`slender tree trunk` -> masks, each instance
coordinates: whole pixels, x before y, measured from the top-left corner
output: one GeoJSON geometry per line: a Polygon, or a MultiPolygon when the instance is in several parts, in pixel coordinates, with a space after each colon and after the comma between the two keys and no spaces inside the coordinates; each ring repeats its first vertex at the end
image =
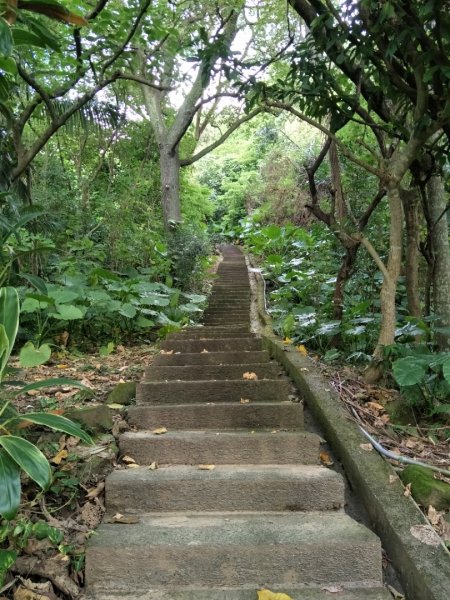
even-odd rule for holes
{"type": "Polygon", "coordinates": [[[396,320],[396,298],[397,284],[401,269],[402,257],[403,213],[399,185],[392,183],[388,187],[388,192],[390,219],[390,246],[387,264],[383,271],[383,282],[380,295],[381,321],[380,330],[376,348],[373,355],[374,363],[368,367],[365,373],[365,380],[370,383],[378,380],[381,374],[379,364],[383,356],[384,347],[393,344],[395,339],[396,320]]]}
{"type": "Polygon", "coordinates": [[[341,176],[341,171],[337,147],[335,141],[331,141],[328,153],[330,167],[334,201],[334,214],[336,219],[340,221],[345,217],[347,213],[344,198],[341,176]]]}
{"type": "Polygon", "coordinates": [[[166,147],[161,147],[160,158],[160,172],[161,182],[162,204],[165,228],[168,230],[175,224],[181,222],[180,185],[180,162],[178,154],[178,147],[171,153],[166,147]]]}
{"type": "Polygon", "coordinates": [[[406,286],[408,306],[408,311],[411,316],[421,318],[422,314],[419,292],[419,251],[420,241],[419,218],[418,212],[419,200],[418,194],[416,189],[411,189],[407,190],[402,190],[401,195],[405,217],[406,233],[406,259],[405,263],[406,273],[406,286]]]}
{"type": "Polygon", "coordinates": [[[450,258],[448,234],[448,227],[445,192],[442,178],[436,175],[430,179],[428,186],[428,206],[432,226],[431,233],[431,242],[433,261],[432,279],[433,283],[433,303],[434,313],[437,319],[436,324],[438,328],[445,328],[448,332],[442,331],[437,333],[436,338],[438,345],[441,350],[450,348],[450,258]]]}
{"type": "MultiPolygon", "coordinates": [[[[353,245],[346,246],[346,253],[342,261],[336,280],[335,288],[333,296],[333,319],[336,320],[342,321],[343,316],[344,300],[345,286],[352,276],[354,271],[354,268],[360,243],[357,242],[353,245]]],[[[339,332],[331,339],[331,345],[335,347],[339,346],[341,341],[341,336],[339,332]]]]}

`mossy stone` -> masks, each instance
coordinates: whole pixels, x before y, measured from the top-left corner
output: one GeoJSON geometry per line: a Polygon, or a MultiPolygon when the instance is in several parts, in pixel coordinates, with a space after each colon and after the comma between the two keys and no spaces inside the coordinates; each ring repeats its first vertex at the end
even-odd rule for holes
{"type": "Polygon", "coordinates": [[[425,508],[431,505],[438,510],[444,510],[450,508],[450,485],[443,481],[434,478],[435,473],[430,469],[417,465],[408,465],[400,475],[404,485],[411,484],[411,493],[414,499],[425,508]]]}
{"type": "Polygon", "coordinates": [[[105,431],[110,431],[112,428],[112,411],[106,405],[96,405],[87,407],[71,409],[65,413],[66,417],[84,425],[89,432],[96,434],[105,431]]]}
{"type": "Polygon", "coordinates": [[[130,404],[136,395],[136,382],[126,382],[124,383],[120,383],[114,387],[112,391],[109,394],[107,400],[108,404],[118,404],[125,405],[130,404]]]}

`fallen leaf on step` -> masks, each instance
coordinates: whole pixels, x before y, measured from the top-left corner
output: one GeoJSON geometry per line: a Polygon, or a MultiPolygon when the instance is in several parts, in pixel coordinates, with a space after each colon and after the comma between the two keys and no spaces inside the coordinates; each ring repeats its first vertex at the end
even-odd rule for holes
{"type": "Polygon", "coordinates": [[[427,525],[417,525],[410,528],[410,533],[417,539],[423,543],[427,545],[435,546],[436,547],[441,545],[441,539],[431,526],[427,525]]]}
{"type": "Polygon", "coordinates": [[[273,434],[279,433],[278,432],[278,430],[275,429],[270,432],[273,434]]]}
{"type": "Polygon", "coordinates": [[[242,404],[246,404],[250,403],[250,399],[242,398],[240,400],[241,405],[242,404]]]}
{"type": "Polygon", "coordinates": [[[124,407],[123,405],[115,403],[110,403],[112,404],[107,404],[108,407],[114,410],[116,410],[123,409],[124,407]]]}
{"type": "Polygon", "coordinates": [[[257,380],[258,378],[257,374],[253,372],[244,372],[243,375],[243,379],[246,380],[257,380]]]}
{"type": "Polygon", "coordinates": [[[133,458],[127,455],[126,455],[122,457],[122,461],[128,464],[131,464],[136,462],[133,458]]]}
{"type": "Polygon", "coordinates": [[[292,339],[288,337],[285,337],[283,340],[283,344],[289,345],[287,344],[292,344],[292,339]]]}
{"type": "Polygon", "coordinates": [[[167,429],[164,427],[159,427],[161,428],[154,429],[152,432],[153,434],[158,435],[164,434],[167,433],[167,429]]]}
{"type": "Polygon", "coordinates": [[[53,464],[60,465],[63,459],[67,458],[68,454],[67,450],[63,449],[62,449],[52,458],[50,460],[53,464]]]}
{"type": "Polygon", "coordinates": [[[282,593],[276,593],[266,589],[262,589],[258,591],[257,592],[258,596],[258,600],[292,600],[292,598],[286,594],[282,593]]]}
{"type": "Polygon", "coordinates": [[[394,483],[399,480],[399,477],[397,475],[393,474],[392,473],[389,477],[389,481],[391,484],[394,483]]]}
{"type": "Polygon", "coordinates": [[[371,401],[366,403],[366,406],[371,409],[377,411],[384,411],[384,406],[376,402],[371,401]]]}
{"type": "Polygon", "coordinates": [[[332,466],[334,463],[329,453],[327,452],[321,452],[319,455],[320,460],[324,465],[328,466],[332,466]]]}
{"type": "Polygon", "coordinates": [[[215,469],[215,465],[213,464],[202,464],[198,465],[199,470],[206,470],[210,471],[215,469]]]}
{"type": "Polygon", "coordinates": [[[405,596],[399,592],[393,587],[391,585],[387,585],[387,588],[392,595],[395,600],[404,600],[405,598],[405,596]]]}
{"type": "Polygon", "coordinates": [[[361,445],[360,443],[360,448],[368,452],[369,452],[373,450],[373,447],[371,443],[362,443],[361,445]]]}
{"type": "Polygon", "coordinates": [[[430,521],[432,525],[438,525],[440,522],[441,518],[444,514],[444,512],[439,512],[431,505],[430,505],[427,512],[427,516],[430,521]]]}
{"type": "Polygon", "coordinates": [[[129,515],[124,515],[120,513],[116,513],[109,522],[115,523],[130,524],[134,524],[139,522],[139,518],[135,516],[129,515]]]}
{"type": "Polygon", "coordinates": [[[155,462],[157,461],[155,461],[151,463],[148,468],[150,469],[148,470],[156,470],[158,467],[157,463],[155,462]]]}
{"type": "Polygon", "coordinates": [[[408,483],[405,487],[403,494],[406,497],[410,497],[411,495],[411,483],[408,483]]]}
{"type": "Polygon", "coordinates": [[[140,468],[139,467],[139,465],[135,463],[129,463],[131,464],[127,464],[127,468],[130,469],[140,468]]]}
{"type": "Polygon", "coordinates": [[[343,591],[343,590],[342,586],[336,585],[330,585],[332,586],[327,586],[320,589],[323,591],[325,591],[329,593],[339,593],[343,591]]]}
{"type": "Polygon", "coordinates": [[[297,347],[296,345],[296,350],[302,355],[307,356],[308,354],[306,347],[303,345],[298,345],[297,347]]]}
{"type": "Polygon", "coordinates": [[[163,350],[162,349],[160,353],[164,355],[170,355],[174,354],[174,350],[168,350],[170,351],[163,350]]]}
{"type": "Polygon", "coordinates": [[[206,349],[204,349],[200,352],[203,353],[208,353],[210,352],[206,349]]]}

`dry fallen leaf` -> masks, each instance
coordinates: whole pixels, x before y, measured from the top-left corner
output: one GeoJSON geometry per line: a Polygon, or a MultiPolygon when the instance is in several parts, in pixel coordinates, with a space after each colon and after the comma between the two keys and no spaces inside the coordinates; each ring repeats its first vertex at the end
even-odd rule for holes
{"type": "Polygon", "coordinates": [[[152,432],[153,434],[158,435],[164,434],[167,433],[167,429],[164,427],[159,427],[161,428],[154,429],[152,432]]]}
{"type": "Polygon", "coordinates": [[[210,352],[206,349],[204,349],[200,352],[203,353],[208,353],[210,352]]]}
{"type": "Polygon", "coordinates": [[[338,585],[333,585],[329,586],[321,588],[322,591],[325,591],[329,593],[339,593],[343,591],[343,587],[338,585]]]}
{"type": "Polygon", "coordinates": [[[366,403],[366,406],[371,409],[377,411],[384,411],[384,406],[376,402],[371,401],[366,403]]]}
{"type": "Polygon", "coordinates": [[[285,337],[283,340],[283,344],[289,345],[287,344],[292,344],[292,339],[288,338],[290,337],[285,337]]]}
{"type": "Polygon", "coordinates": [[[213,464],[199,464],[198,466],[199,470],[206,470],[210,471],[215,469],[215,465],[213,464]]]}
{"type": "Polygon", "coordinates": [[[306,347],[303,345],[298,345],[297,347],[296,345],[296,350],[301,354],[305,356],[309,355],[308,354],[306,347]]]}
{"type": "Polygon", "coordinates": [[[107,404],[107,406],[111,409],[116,410],[123,409],[124,407],[123,405],[115,403],[107,404]]]}
{"type": "Polygon", "coordinates": [[[131,463],[126,465],[128,469],[132,469],[139,468],[139,465],[135,463],[131,463]]]}
{"type": "Polygon", "coordinates": [[[67,450],[63,449],[62,449],[52,458],[50,460],[53,464],[60,465],[63,459],[67,458],[68,454],[67,450]]]}
{"type": "Polygon", "coordinates": [[[319,455],[320,460],[324,465],[328,466],[332,466],[334,463],[329,453],[327,452],[321,452],[319,455]]]}
{"type": "Polygon", "coordinates": [[[364,444],[360,444],[360,448],[364,450],[369,452],[373,450],[373,447],[371,443],[362,443],[364,444]]]}
{"type": "Polygon", "coordinates": [[[128,464],[137,462],[133,459],[133,458],[127,455],[126,455],[122,457],[122,461],[128,464]]]}
{"type": "Polygon", "coordinates": [[[266,589],[262,589],[257,591],[258,596],[258,600],[292,600],[292,598],[286,594],[282,593],[276,593],[266,589]]]}
{"type": "Polygon", "coordinates": [[[392,473],[389,477],[389,481],[391,484],[399,480],[399,477],[397,475],[393,474],[392,473]]]}
{"type": "Polygon", "coordinates": [[[396,590],[393,586],[389,585],[387,585],[387,587],[389,591],[392,595],[395,600],[404,600],[405,598],[405,596],[396,590]]]}
{"type": "Polygon", "coordinates": [[[241,405],[242,404],[246,404],[250,403],[250,399],[242,398],[240,400],[241,405]]]}
{"type": "Polygon", "coordinates": [[[148,468],[150,469],[148,470],[156,470],[158,467],[157,463],[155,461],[151,463],[148,468]]]}
{"type": "Polygon", "coordinates": [[[167,351],[162,349],[160,353],[164,355],[172,355],[174,352],[174,350],[167,351]]]}
{"type": "Polygon", "coordinates": [[[424,544],[433,546],[437,547],[441,544],[441,540],[437,533],[428,525],[417,525],[410,528],[410,532],[413,536],[424,544]]]}
{"type": "Polygon", "coordinates": [[[432,505],[430,505],[427,512],[427,516],[432,525],[439,525],[442,517],[444,514],[444,512],[440,512],[435,509],[432,505]]]}
{"type": "Polygon", "coordinates": [[[243,379],[246,380],[257,380],[258,378],[257,374],[253,372],[244,372],[243,375],[243,379]]]}
{"type": "Polygon", "coordinates": [[[134,524],[139,522],[139,518],[134,516],[128,515],[124,515],[120,513],[116,513],[109,522],[115,523],[130,524],[134,524]]]}
{"type": "Polygon", "coordinates": [[[408,483],[405,487],[403,494],[406,498],[407,497],[411,496],[411,483],[408,483]]]}
{"type": "Polygon", "coordinates": [[[101,481],[97,486],[88,490],[86,496],[87,499],[93,499],[100,495],[100,493],[104,490],[105,486],[105,482],[101,481]]]}

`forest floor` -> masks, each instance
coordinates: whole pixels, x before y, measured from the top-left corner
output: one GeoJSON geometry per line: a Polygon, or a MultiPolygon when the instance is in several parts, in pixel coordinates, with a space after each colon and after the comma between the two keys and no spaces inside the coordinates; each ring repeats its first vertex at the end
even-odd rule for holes
{"type": "MultiPolygon", "coordinates": [[[[65,377],[82,382],[91,392],[87,393],[69,385],[32,391],[17,399],[17,408],[23,413],[32,410],[50,410],[62,415],[67,409],[109,406],[113,416],[109,428],[95,435],[95,445],[90,449],[79,445],[79,440],[63,434],[36,432],[39,444],[55,468],[55,484],[46,495],[35,496],[36,488],[24,482],[25,501],[13,531],[9,535],[19,549],[20,558],[13,569],[13,577],[0,592],[0,600],[11,598],[15,600],[51,600],[76,598],[83,588],[83,562],[85,542],[100,522],[104,513],[104,489],[106,476],[114,468],[135,468],[126,456],[124,461],[117,455],[117,443],[120,433],[127,430],[126,407],[109,402],[108,395],[118,383],[137,382],[159,349],[155,343],[132,346],[118,345],[111,354],[102,357],[98,353],[86,354],[63,351],[54,354],[50,363],[20,373],[20,378],[27,382],[52,378],[65,377]],[[26,535],[26,522],[41,520],[63,532],[65,538],[57,543],[46,537],[39,540],[26,535]],[[93,456],[98,461],[92,467],[93,456]],[[88,465],[87,476],[83,464],[88,465]]],[[[448,440],[440,437],[437,426],[427,427],[414,421],[405,425],[392,425],[390,407],[399,401],[398,393],[384,387],[366,384],[355,370],[346,368],[337,371],[315,360],[316,365],[331,382],[353,419],[361,425],[387,449],[401,455],[447,469],[450,459],[448,440]]],[[[450,540],[450,524],[443,513],[427,507],[425,513],[443,539],[450,540]]],[[[406,486],[405,495],[411,494],[406,486]]]]}

